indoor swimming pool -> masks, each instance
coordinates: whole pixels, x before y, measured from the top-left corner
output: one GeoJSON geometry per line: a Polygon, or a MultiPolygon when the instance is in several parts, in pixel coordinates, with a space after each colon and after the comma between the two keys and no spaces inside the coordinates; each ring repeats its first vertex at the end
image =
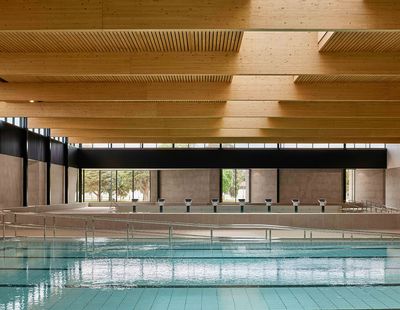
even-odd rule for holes
{"type": "Polygon", "coordinates": [[[0,309],[182,309],[387,309],[400,308],[400,242],[383,240],[309,241],[275,241],[271,242],[249,241],[177,241],[170,245],[167,241],[143,239],[130,242],[98,238],[93,242],[80,239],[49,239],[45,241],[36,239],[10,239],[2,242],[0,257],[0,309]]]}

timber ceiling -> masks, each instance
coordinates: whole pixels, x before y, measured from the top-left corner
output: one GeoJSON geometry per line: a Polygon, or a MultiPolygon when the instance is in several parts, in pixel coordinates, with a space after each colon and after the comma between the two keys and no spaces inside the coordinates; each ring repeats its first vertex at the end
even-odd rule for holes
{"type": "Polygon", "coordinates": [[[138,1],[115,0],[82,1],[5,1],[0,21],[0,117],[28,117],[29,127],[52,129],[53,136],[67,136],[72,143],[128,142],[185,142],[333,142],[400,143],[400,2],[396,0],[379,1],[347,0],[320,1],[316,6],[314,0],[295,1],[257,0],[208,1],[182,0],[138,1]]]}

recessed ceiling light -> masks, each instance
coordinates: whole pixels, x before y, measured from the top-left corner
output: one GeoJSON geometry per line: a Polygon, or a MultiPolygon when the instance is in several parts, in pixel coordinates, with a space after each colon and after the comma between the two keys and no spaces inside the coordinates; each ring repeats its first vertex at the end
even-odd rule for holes
{"type": "Polygon", "coordinates": [[[36,101],[32,100],[29,100],[30,103],[34,103],[36,101]]]}

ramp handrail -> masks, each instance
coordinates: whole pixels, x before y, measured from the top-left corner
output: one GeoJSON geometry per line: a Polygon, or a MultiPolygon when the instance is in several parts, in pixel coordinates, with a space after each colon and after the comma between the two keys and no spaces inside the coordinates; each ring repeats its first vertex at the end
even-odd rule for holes
{"type": "MultiPolygon", "coordinates": [[[[350,234],[352,240],[354,234],[383,237],[400,238],[400,233],[393,232],[346,229],[332,229],[322,228],[300,227],[279,225],[263,224],[205,224],[181,222],[142,220],[103,217],[95,216],[67,215],[63,215],[44,213],[21,213],[4,210],[0,212],[3,229],[3,239],[6,239],[6,227],[14,227],[15,235],[18,227],[33,228],[43,229],[43,237],[46,238],[46,231],[49,227],[53,229],[53,236],[55,237],[56,228],[73,228],[70,226],[62,226],[60,223],[57,227],[57,219],[71,219],[84,221],[85,238],[87,239],[90,230],[94,239],[96,229],[97,231],[121,231],[123,226],[119,227],[121,229],[104,229],[96,228],[96,222],[102,222],[121,223],[125,224],[128,239],[133,235],[135,231],[142,231],[135,228],[135,224],[145,224],[161,226],[168,229],[168,235],[170,239],[173,237],[172,233],[175,228],[191,228],[209,230],[211,239],[213,239],[213,230],[265,230],[265,239],[271,240],[272,231],[303,231],[305,239],[308,231],[311,240],[313,232],[337,233],[342,233],[342,240],[346,234],[350,234]],[[30,224],[18,223],[17,218],[26,216],[43,219],[42,224],[30,224]],[[12,221],[6,221],[7,218],[12,221]]],[[[192,233],[186,235],[194,236],[192,233]]]]}

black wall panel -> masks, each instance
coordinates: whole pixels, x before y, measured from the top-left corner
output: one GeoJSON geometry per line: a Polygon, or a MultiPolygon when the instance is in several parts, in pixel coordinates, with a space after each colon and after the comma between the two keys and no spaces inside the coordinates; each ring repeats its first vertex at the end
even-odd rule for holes
{"type": "Polygon", "coordinates": [[[47,138],[41,135],[28,131],[28,158],[31,159],[41,161],[46,161],[46,148],[47,138]]]}
{"type": "Polygon", "coordinates": [[[80,149],[78,152],[78,162],[80,168],[147,168],[151,169],[174,168],[386,168],[387,164],[387,152],[385,149],[351,150],[346,149],[334,150],[289,150],[285,149],[275,150],[240,150],[236,149],[198,150],[132,150],[80,149]]]}
{"type": "Polygon", "coordinates": [[[7,123],[3,121],[0,121],[0,153],[2,154],[20,157],[23,155],[24,143],[25,139],[24,138],[25,130],[22,129],[7,123]]]}
{"type": "Polygon", "coordinates": [[[78,149],[74,147],[69,147],[68,150],[68,161],[69,167],[79,168],[78,157],[78,149]]]}
{"type": "Polygon", "coordinates": [[[64,144],[60,142],[53,140],[51,142],[51,163],[57,164],[60,165],[64,165],[64,144]]]}

